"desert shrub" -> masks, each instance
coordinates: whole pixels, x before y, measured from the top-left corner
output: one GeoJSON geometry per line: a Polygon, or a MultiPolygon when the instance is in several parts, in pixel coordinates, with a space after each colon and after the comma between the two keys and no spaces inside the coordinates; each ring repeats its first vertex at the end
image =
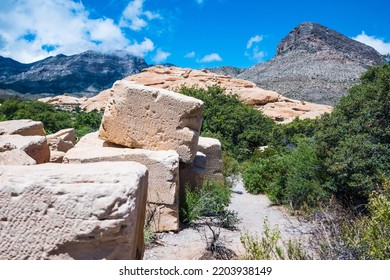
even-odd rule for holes
{"type": "Polygon", "coordinates": [[[390,259],[390,181],[388,178],[383,180],[383,188],[382,192],[375,191],[370,195],[367,209],[369,213],[358,218],[351,222],[344,225],[343,235],[347,245],[351,250],[355,259],[387,260],[390,259]]]}
{"type": "Polygon", "coordinates": [[[80,137],[90,132],[96,131],[99,128],[102,116],[101,112],[96,111],[86,112],[79,110],[72,112],[55,109],[52,105],[37,101],[24,101],[13,98],[4,101],[0,107],[0,120],[6,120],[29,119],[42,122],[46,132],[48,134],[54,133],[65,128],[76,128],[76,136],[80,137]]]}
{"type": "Polygon", "coordinates": [[[241,236],[240,240],[244,247],[245,253],[242,259],[251,260],[302,260],[309,259],[309,257],[305,250],[299,241],[293,240],[290,239],[286,241],[281,238],[280,231],[277,227],[271,228],[269,222],[265,217],[263,225],[263,232],[261,237],[252,235],[245,233],[241,236]]]}
{"type": "Polygon", "coordinates": [[[322,185],[321,180],[321,171],[319,161],[316,155],[314,141],[308,138],[301,138],[297,143],[295,148],[285,153],[273,155],[264,159],[260,158],[253,162],[246,163],[243,173],[243,178],[245,186],[249,192],[256,194],[261,193],[266,193],[273,203],[289,205],[294,209],[302,209],[309,210],[319,205],[327,196],[327,192],[322,185]]]}
{"type": "Polygon", "coordinates": [[[381,174],[389,174],[390,166],[389,162],[390,152],[390,64],[386,63],[382,66],[369,69],[361,78],[361,83],[351,88],[348,95],[340,100],[331,114],[325,115],[319,123],[319,128],[316,135],[317,143],[317,152],[327,176],[328,184],[332,187],[339,198],[353,206],[357,206],[361,204],[366,204],[372,191],[379,189],[381,174]]]}
{"type": "Polygon", "coordinates": [[[180,216],[183,223],[193,224],[197,221],[203,216],[218,216],[221,218],[232,219],[232,217],[227,217],[225,211],[226,207],[229,205],[231,196],[231,189],[223,184],[217,181],[209,180],[211,181],[205,181],[203,186],[199,189],[195,190],[190,190],[190,188],[186,187],[183,198],[180,204],[180,216]]]}
{"type": "Polygon", "coordinates": [[[202,135],[218,138],[221,142],[224,152],[231,157],[239,161],[249,158],[251,154],[257,147],[266,145],[270,136],[272,128],[275,125],[272,120],[265,116],[259,111],[250,106],[244,104],[238,99],[236,95],[231,95],[225,94],[224,89],[218,86],[214,86],[207,89],[182,87],[179,91],[183,94],[197,98],[203,101],[205,105],[203,114],[202,135]]]}

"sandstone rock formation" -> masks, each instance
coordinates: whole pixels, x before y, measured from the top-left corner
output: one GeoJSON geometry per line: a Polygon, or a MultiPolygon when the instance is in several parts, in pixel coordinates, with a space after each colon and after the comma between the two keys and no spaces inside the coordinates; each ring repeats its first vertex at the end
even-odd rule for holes
{"type": "Polygon", "coordinates": [[[87,134],[82,138],[75,148],[68,151],[64,158],[64,163],[85,163],[109,161],[109,162],[122,161],[134,161],[145,165],[149,171],[148,194],[147,198],[148,206],[147,211],[149,215],[153,215],[150,220],[153,230],[158,232],[171,231],[177,231],[179,228],[179,203],[178,199],[179,189],[179,157],[177,153],[171,150],[165,151],[153,151],[142,149],[131,149],[123,147],[111,147],[108,143],[103,140],[98,138],[98,132],[87,134]]]}
{"type": "MultiPolygon", "coordinates": [[[[209,86],[218,85],[226,89],[227,93],[236,93],[242,101],[260,110],[267,116],[280,123],[287,123],[298,117],[302,119],[307,118],[316,118],[326,112],[331,112],[332,107],[313,103],[290,99],[283,96],[276,92],[262,89],[258,87],[252,82],[244,80],[236,79],[226,76],[212,73],[207,70],[196,70],[173,67],[165,68],[161,66],[156,66],[144,70],[140,73],[126,78],[126,80],[132,81],[143,85],[167,89],[175,91],[182,86],[195,86],[205,88],[209,86]]],[[[75,101],[84,109],[88,111],[95,109],[100,110],[106,107],[108,100],[108,91],[104,91],[94,97],[90,98],[80,98],[75,101]]],[[[66,97],[57,96],[51,99],[51,101],[41,100],[42,101],[63,106],[70,102],[66,97]]]]}
{"type": "Polygon", "coordinates": [[[198,151],[206,155],[207,161],[204,176],[205,180],[212,180],[223,181],[224,177],[223,176],[223,172],[222,149],[221,144],[218,139],[203,137],[199,137],[198,146],[198,151]]]}
{"type": "Polygon", "coordinates": [[[4,121],[0,122],[0,135],[11,135],[15,134],[25,136],[43,136],[46,134],[45,133],[42,122],[39,122],[26,119],[21,119],[23,120],[16,120],[4,121]]]}
{"type": "Polygon", "coordinates": [[[76,142],[76,139],[75,132],[74,128],[67,128],[69,129],[64,129],[57,132],[53,134],[47,135],[47,138],[48,144],[50,148],[51,153],[50,158],[50,162],[57,163],[61,163],[65,154],[69,149],[73,148],[76,142]]]}
{"type": "Polygon", "coordinates": [[[65,165],[60,168],[54,164],[47,164],[31,166],[0,166],[0,259],[142,259],[144,250],[143,235],[147,189],[147,169],[141,164],[126,162],[116,163],[99,163],[85,164],[82,169],[79,165],[65,165]]]}
{"type": "Polygon", "coordinates": [[[6,150],[10,150],[17,149],[23,151],[30,157],[38,164],[49,162],[50,158],[50,152],[46,137],[42,136],[32,136],[10,135],[0,135],[0,149],[6,150]]]}
{"type": "Polygon", "coordinates": [[[198,189],[203,186],[206,171],[207,161],[206,155],[200,152],[197,152],[196,156],[193,162],[189,164],[184,163],[180,163],[180,197],[184,196],[183,195],[188,187],[191,191],[198,189]]]}
{"type": "Polygon", "coordinates": [[[16,149],[15,145],[14,147],[13,147],[9,150],[2,149],[2,147],[0,147],[0,165],[35,165],[36,163],[37,162],[24,152],[24,151],[16,149]]]}
{"type": "Polygon", "coordinates": [[[279,43],[275,57],[269,61],[258,64],[240,73],[237,77],[255,82],[259,87],[276,91],[287,97],[323,104],[332,105],[342,96],[346,95],[350,87],[358,82],[361,74],[366,71],[368,67],[381,64],[386,59],[371,47],[351,39],[333,30],[312,22],[305,22],[296,27],[279,43]]]}
{"type": "Polygon", "coordinates": [[[203,102],[197,99],[189,97],[166,90],[143,86],[124,80],[115,83],[111,91],[111,97],[104,114],[99,132],[99,137],[110,142],[132,148],[141,148],[153,150],[174,150],[178,152],[181,161],[188,163],[192,161],[196,154],[198,140],[202,122],[203,102]]]}

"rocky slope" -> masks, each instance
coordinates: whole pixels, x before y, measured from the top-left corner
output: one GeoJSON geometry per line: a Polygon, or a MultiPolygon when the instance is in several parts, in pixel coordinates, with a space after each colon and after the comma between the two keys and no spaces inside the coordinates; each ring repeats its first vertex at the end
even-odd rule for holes
{"type": "Polygon", "coordinates": [[[43,93],[53,93],[57,94],[68,93],[79,93],[84,95],[95,94],[104,89],[111,87],[114,82],[126,76],[138,73],[149,65],[142,59],[120,51],[110,54],[104,54],[92,51],[87,51],[80,54],[70,56],[60,55],[29,64],[23,64],[8,58],[0,57],[0,89],[8,89],[23,93],[30,93],[34,94],[43,93]]]}
{"type": "MultiPolygon", "coordinates": [[[[283,96],[276,92],[265,90],[256,86],[253,82],[213,73],[207,70],[195,70],[187,68],[155,66],[145,69],[141,73],[124,78],[128,81],[143,85],[167,89],[175,91],[182,86],[195,86],[205,88],[215,85],[225,88],[227,93],[236,93],[243,102],[260,110],[266,115],[278,122],[283,123],[289,122],[298,117],[302,119],[307,118],[315,118],[326,112],[330,112],[333,107],[290,99],[283,96]]],[[[77,104],[83,109],[88,111],[95,109],[100,110],[106,107],[111,90],[106,90],[91,98],[76,98],[68,96],[58,96],[51,98],[40,99],[40,101],[46,102],[61,107],[71,104],[77,104]]]]}
{"type": "Polygon", "coordinates": [[[385,59],[371,47],[351,39],[335,31],[315,23],[306,22],[299,25],[286,36],[278,45],[276,56],[268,62],[258,64],[246,70],[236,77],[254,82],[259,86],[266,89],[276,91],[288,97],[313,102],[332,105],[342,96],[347,94],[348,89],[357,82],[361,74],[369,67],[383,63],[385,59]]]}
{"type": "Polygon", "coordinates": [[[207,68],[207,70],[209,70],[211,72],[222,75],[224,75],[232,77],[236,77],[240,74],[244,72],[246,70],[243,68],[239,68],[231,66],[221,66],[223,67],[207,68]]]}

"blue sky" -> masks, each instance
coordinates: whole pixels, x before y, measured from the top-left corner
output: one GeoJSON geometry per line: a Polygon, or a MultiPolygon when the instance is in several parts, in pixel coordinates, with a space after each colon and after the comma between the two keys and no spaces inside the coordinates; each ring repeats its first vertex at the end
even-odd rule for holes
{"type": "Polygon", "coordinates": [[[61,53],[69,55],[91,49],[108,52],[120,49],[145,58],[148,63],[153,64],[169,62],[182,67],[201,68],[228,65],[239,67],[247,67],[270,59],[274,56],[278,42],[296,26],[305,21],[313,21],[319,23],[372,46],[382,53],[390,53],[390,16],[388,15],[390,4],[386,1],[373,0],[369,1],[276,1],[222,0],[105,0],[0,0],[0,55],[12,58],[24,62],[30,62],[61,53]]]}

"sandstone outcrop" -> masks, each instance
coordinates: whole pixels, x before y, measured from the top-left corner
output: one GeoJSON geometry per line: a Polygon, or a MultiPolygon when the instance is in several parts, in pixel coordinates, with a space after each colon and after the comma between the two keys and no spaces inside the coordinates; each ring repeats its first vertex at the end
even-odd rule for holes
{"type": "Polygon", "coordinates": [[[140,148],[154,150],[174,150],[178,152],[181,161],[187,163],[192,162],[196,154],[198,140],[202,122],[203,102],[200,100],[162,89],[138,85],[132,82],[122,80],[115,83],[111,91],[111,96],[105,111],[99,133],[99,137],[110,142],[132,148],[140,148]]]}
{"type": "Polygon", "coordinates": [[[87,134],[81,139],[75,148],[68,151],[64,158],[64,163],[86,163],[107,161],[111,162],[120,161],[133,161],[138,162],[146,166],[149,171],[148,194],[147,198],[148,206],[147,213],[152,214],[151,221],[153,230],[158,232],[171,231],[177,231],[179,228],[179,203],[178,199],[179,191],[179,158],[178,153],[172,150],[164,151],[154,151],[142,149],[131,149],[123,147],[110,147],[110,144],[103,140],[98,138],[98,132],[87,134]]]}
{"type": "Polygon", "coordinates": [[[15,149],[0,151],[0,165],[35,165],[36,161],[26,154],[24,151],[16,149],[16,146],[15,149]]]}
{"type": "Polygon", "coordinates": [[[76,142],[75,130],[72,128],[67,128],[69,129],[64,129],[57,132],[53,134],[47,135],[47,139],[49,147],[51,152],[50,157],[50,162],[55,163],[61,163],[65,154],[69,149],[73,148],[76,142]]]}
{"type": "MultiPolygon", "coordinates": [[[[287,98],[277,92],[260,88],[253,82],[213,73],[207,70],[195,70],[186,68],[172,67],[166,68],[162,66],[155,66],[142,70],[141,73],[127,77],[125,80],[134,82],[143,85],[172,90],[174,91],[183,86],[189,87],[194,86],[202,88],[206,88],[210,86],[218,85],[226,89],[227,93],[237,94],[240,99],[245,103],[252,106],[261,111],[267,116],[279,123],[287,123],[292,121],[297,117],[301,119],[308,118],[315,118],[321,115],[332,111],[332,106],[323,105],[287,98]]],[[[80,106],[88,111],[94,109],[100,110],[106,108],[108,97],[108,92],[104,91],[94,97],[88,98],[76,99],[80,106]]],[[[60,97],[55,97],[59,99],[58,104],[64,103],[60,97]]]]}
{"type": "Polygon", "coordinates": [[[185,193],[186,189],[195,190],[201,188],[203,185],[205,177],[207,162],[206,155],[200,152],[197,152],[196,156],[193,162],[189,164],[180,163],[180,197],[183,197],[184,193],[185,193]]]}
{"type": "Polygon", "coordinates": [[[10,150],[17,149],[23,151],[30,157],[38,164],[49,162],[50,158],[50,152],[46,137],[42,136],[32,136],[10,135],[0,135],[0,149],[6,150],[10,150]]]}
{"type": "Polygon", "coordinates": [[[26,119],[21,119],[23,120],[14,120],[4,121],[0,122],[0,135],[12,135],[17,134],[15,135],[30,136],[43,136],[46,134],[45,133],[42,122],[39,122],[26,119]]]}
{"type": "Polygon", "coordinates": [[[142,259],[144,250],[143,235],[147,189],[147,167],[137,163],[123,162],[113,163],[87,163],[82,169],[79,165],[65,165],[60,168],[54,164],[49,164],[30,166],[0,166],[0,259],[142,259]]]}
{"type": "Polygon", "coordinates": [[[199,137],[198,146],[198,151],[206,155],[207,161],[205,172],[204,176],[205,180],[214,180],[223,181],[224,177],[223,176],[223,172],[222,149],[221,144],[218,139],[203,137],[199,137]]]}

